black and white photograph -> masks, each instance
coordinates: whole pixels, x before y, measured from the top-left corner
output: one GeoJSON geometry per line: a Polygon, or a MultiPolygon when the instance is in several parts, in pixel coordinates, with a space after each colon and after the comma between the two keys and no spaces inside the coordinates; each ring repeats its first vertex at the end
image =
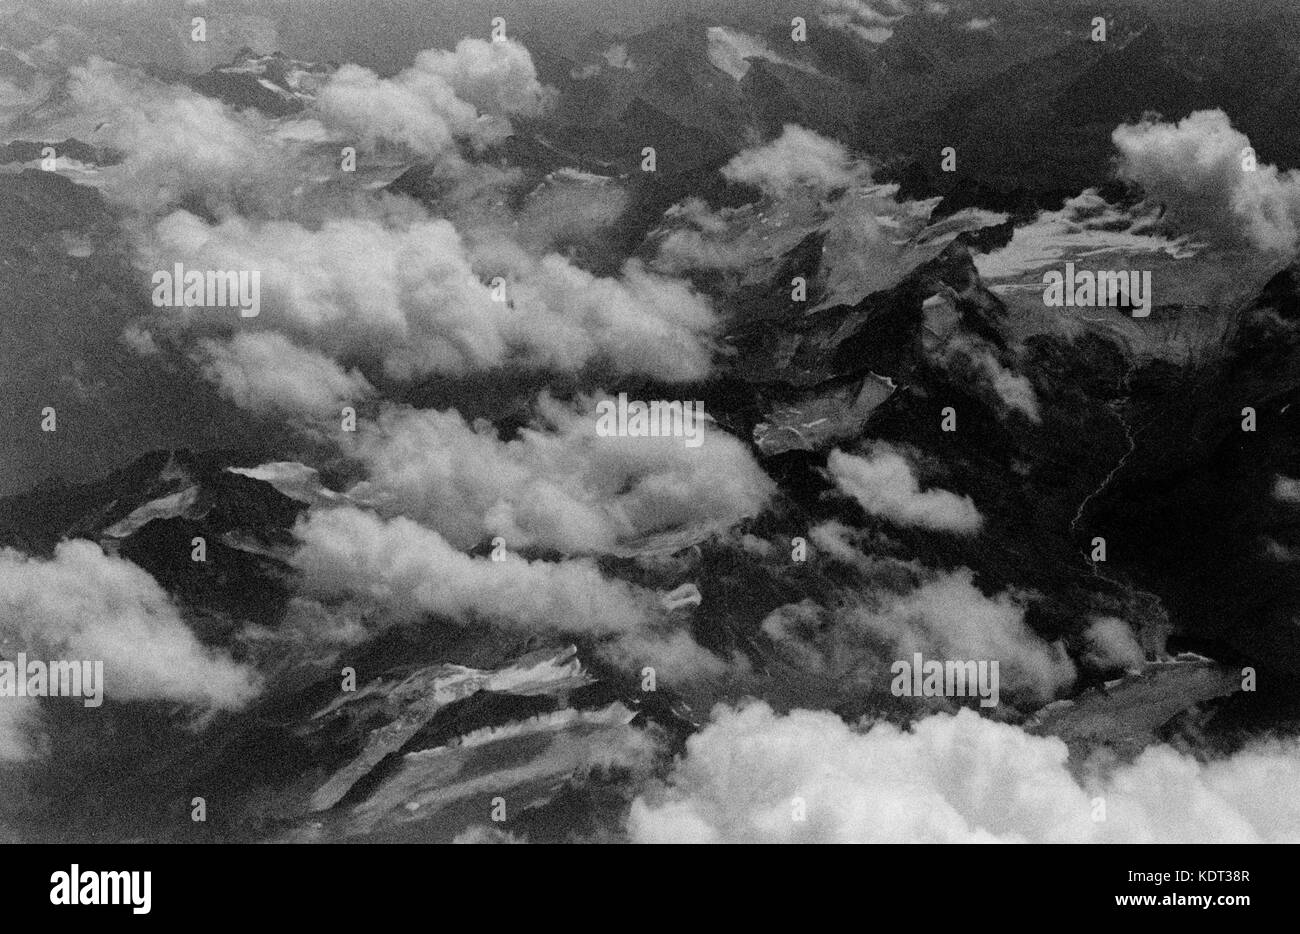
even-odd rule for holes
{"type": "Polygon", "coordinates": [[[24,903],[130,919],[179,894],[160,874],[194,859],[295,864],[278,843],[347,871],[413,844],[1012,844],[1008,860],[1105,859],[1085,884],[1095,908],[1152,919],[1183,908],[1240,920],[1259,876],[1236,845],[1300,843],[1300,4],[1276,0],[0,0],[0,840],[47,859],[24,903]]]}

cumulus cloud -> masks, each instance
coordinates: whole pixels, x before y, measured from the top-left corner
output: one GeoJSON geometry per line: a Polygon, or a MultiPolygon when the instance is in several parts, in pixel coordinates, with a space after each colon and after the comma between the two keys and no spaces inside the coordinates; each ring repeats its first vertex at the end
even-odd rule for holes
{"type": "Polygon", "coordinates": [[[966,567],[952,571],[933,574],[914,589],[900,594],[879,593],[840,614],[840,620],[859,632],[869,633],[893,649],[893,658],[910,658],[914,652],[941,659],[999,661],[1004,691],[1040,702],[1049,700],[1074,680],[1075,669],[1062,647],[1047,644],[1025,623],[1025,608],[1021,598],[1010,591],[988,596],[974,583],[973,573],[966,567]]]}
{"type": "Polygon", "coordinates": [[[394,79],[382,79],[375,72],[358,65],[348,64],[341,67],[320,89],[314,106],[322,119],[331,126],[355,138],[360,146],[373,150],[381,142],[402,144],[420,156],[433,157],[454,151],[456,137],[472,135],[480,143],[498,142],[509,134],[508,124],[488,116],[481,120],[475,107],[457,97],[445,81],[414,69],[403,73],[394,79]]]}
{"type": "Polygon", "coordinates": [[[1244,153],[1250,144],[1246,136],[1232,127],[1227,114],[1217,109],[1194,112],[1175,124],[1148,119],[1136,124],[1122,124],[1113,131],[1112,139],[1120,154],[1119,176],[1140,185],[1149,197],[1168,206],[1168,219],[1187,233],[1207,232],[1229,245],[1248,244],[1263,250],[1291,253],[1297,248],[1297,231],[1300,224],[1300,171],[1279,171],[1276,166],[1260,164],[1252,171],[1244,166],[1244,153]]]}
{"type": "MultiPolygon", "coordinates": [[[[388,374],[401,377],[440,372],[460,372],[501,362],[506,352],[505,329],[508,308],[492,301],[490,289],[475,276],[455,227],[443,220],[430,220],[396,230],[370,218],[339,218],[314,230],[289,221],[260,224],[234,217],[214,226],[187,212],[177,211],[159,223],[145,265],[168,270],[175,261],[190,268],[260,270],[262,294],[261,325],[269,325],[334,357],[348,354],[364,359],[382,361],[388,374]]],[[[222,322],[212,310],[178,312],[168,308],[169,320],[185,315],[186,324],[216,328],[222,322]]]]}
{"type": "MultiPolygon", "coordinates": [[[[686,283],[647,271],[639,262],[629,259],[618,278],[595,277],[555,253],[536,258],[516,246],[499,242],[475,256],[450,221],[424,218],[407,222],[361,217],[331,219],[314,229],[292,221],[253,222],[235,216],[213,225],[183,210],[161,220],[137,261],[144,269],[171,269],[174,262],[196,269],[259,270],[263,307],[255,325],[275,328],[305,347],[381,367],[389,378],[405,380],[431,375],[461,375],[510,363],[570,371],[604,361],[620,372],[645,374],[667,379],[694,379],[708,374],[711,354],[706,339],[717,323],[709,303],[686,283]],[[501,276],[505,295],[495,295],[491,280],[501,276]]],[[[236,318],[219,310],[168,309],[165,321],[202,329],[229,329],[236,318]]]]}
{"type": "Polygon", "coordinates": [[[69,69],[68,96],[78,112],[99,125],[91,139],[122,154],[123,162],[104,171],[104,191],[113,199],[143,212],[154,212],[195,197],[212,211],[234,205],[244,210],[262,210],[290,185],[290,151],[273,130],[273,123],[251,111],[237,113],[225,104],[181,86],[165,84],[130,68],[93,57],[84,65],[69,69]]]}
{"type": "Polygon", "coordinates": [[[199,352],[205,376],[219,387],[220,391],[242,408],[254,411],[270,411],[285,415],[323,419],[337,416],[342,406],[365,396],[372,390],[364,377],[355,371],[344,372],[334,361],[318,353],[301,348],[278,333],[266,331],[236,334],[227,344],[212,340],[201,340],[199,352]]]}
{"type": "Polygon", "coordinates": [[[637,259],[627,260],[618,278],[595,276],[554,253],[532,262],[521,253],[503,264],[516,314],[528,318],[524,342],[528,358],[548,366],[571,371],[594,361],[605,361],[621,373],[644,374],[671,381],[697,380],[710,374],[711,356],[708,341],[718,324],[709,302],[685,282],[648,271],[637,259]]]}
{"type": "Polygon", "coordinates": [[[938,488],[922,491],[911,463],[905,455],[890,445],[879,442],[864,456],[857,456],[834,449],[828,459],[829,471],[839,489],[856,500],[868,514],[881,517],[898,525],[967,534],[978,533],[984,520],[971,498],[938,488]]]}
{"type": "Polygon", "coordinates": [[[1145,653],[1127,624],[1122,620],[1112,617],[1103,617],[1093,621],[1084,632],[1083,636],[1087,647],[1085,660],[1098,668],[1107,669],[1121,668],[1128,669],[1140,668],[1146,660],[1145,653]]]}
{"type": "MultiPolygon", "coordinates": [[[[201,645],[186,625],[168,595],[145,571],[126,561],[107,555],[91,541],[73,540],[59,544],[51,560],[30,557],[11,549],[0,550],[0,627],[6,641],[6,658],[25,650],[30,658],[103,661],[104,696],[121,701],[160,699],[180,702],[202,709],[234,709],[243,706],[258,692],[257,676],[224,653],[201,645]]],[[[0,746],[13,751],[22,742],[11,737],[0,739],[0,746]]],[[[8,717],[6,725],[12,727],[17,717],[8,717]]],[[[14,699],[0,699],[6,706],[14,699]]]]}
{"type": "Polygon", "coordinates": [[[686,752],[664,786],[637,797],[627,818],[630,838],[637,842],[924,842],[1160,843],[1300,841],[1300,753],[1295,743],[1262,745],[1225,759],[1201,763],[1161,746],[1148,749],[1132,763],[1081,785],[1067,767],[1067,746],[1056,738],[1032,736],[1013,726],[984,719],[969,711],[931,716],[904,730],[883,722],[859,731],[830,713],[797,710],[784,717],[759,702],[739,710],[718,706],[708,727],[688,740],[686,752]],[[1092,820],[1092,800],[1105,797],[1107,820],[1092,820]]]}
{"type": "Polygon", "coordinates": [[[764,619],[763,630],[793,663],[801,669],[883,691],[891,680],[889,665],[897,659],[911,660],[915,652],[929,659],[963,661],[998,661],[1002,691],[1017,703],[1036,706],[1052,699],[1075,679],[1075,667],[1061,646],[1047,644],[1026,625],[1023,598],[1010,591],[988,596],[974,584],[973,573],[965,567],[949,572],[933,572],[902,562],[880,559],[872,565],[861,558],[853,562],[871,574],[875,588],[866,593],[842,596],[839,606],[826,610],[808,601],[780,608],[764,619]]]}
{"type": "Polygon", "coordinates": [[[636,628],[647,623],[653,598],[623,582],[604,579],[595,565],[584,559],[555,563],[525,560],[507,553],[504,562],[472,557],[457,550],[439,534],[403,517],[388,519],[351,507],[312,511],[294,530],[301,543],[291,562],[302,573],[309,592],[326,597],[358,593],[372,598],[399,621],[410,621],[432,611],[463,620],[472,614],[531,628],[605,632],[636,628]]]}
{"type": "Polygon", "coordinates": [[[458,547],[470,547],[490,536],[503,536],[512,547],[539,545],[573,553],[614,551],[645,536],[687,528],[719,529],[760,511],[775,488],[743,444],[720,429],[709,425],[700,447],[688,448],[676,437],[602,437],[597,434],[593,398],[572,408],[545,397],[539,401],[537,423],[504,442],[489,425],[470,426],[457,412],[393,408],[359,431],[354,455],[368,468],[368,480],[353,491],[354,496],[372,501],[385,512],[405,514],[438,530],[458,547]]]}
{"type": "Polygon", "coordinates": [[[403,517],[385,519],[352,506],[312,511],[294,528],[301,545],[290,561],[302,574],[306,592],[325,599],[360,595],[398,621],[412,621],[429,612],[444,615],[463,623],[485,621],[530,630],[614,637],[606,652],[621,661],[647,661],[662,666],[667,677],[723,671],[726,663],[696,645],[687,633],[663,627],[654,593],[605,577],[590,559],[577,559],[560,562],[528,561],[507,552],[503,560],[469,557],[437,533],[403,517]]]}
{"type": "Polygon", "coordinates": [[[529,118],[543,115],[552,104],[556,92],[539,83],[535,67],[527,48],[512,40],[490,41],[473,38],[461,39],[454,51],[428,50],[417,56],[413,69],[442,77],[458,96],[474,105],[480,112],[529,118]]]}
{"type": "Polygon", "coordinates": [[[729,181],[754,185],[773,196],[783,196],[800,186],[823,192],[867,182],[870,176],[864,164],[856,162],[843,144],[793,124],[786,124],[780,136],[768,143],[741,151],[720,170],[729,181]]]}
{"type": "Polygon", "coordinates": [[[503,140],[512,131],[508,116],[539,116],[554,96],[538,82],[531,56],[525,48],[511,41],[496,42],[466,38],[452,51],[428,50],[419,54],[411,67],[386,80],[363,66],[344,65],[322,86],[315,102],[315,111],[329,126],[353,136],[363,147],[372,148],[379,142],[402,144],[420,156],[458,158],[454,142],[461,137],[481,146],[503,140]]]}
{"type": "Polygon", "coordinates": [[[301,194],[303,178],[327,177],[337,171],[337,147],[319,145],[333,139],[373,150],[380,143],[402,145],[415,155],[439,160],[447,172],[468,169],[457,145],[462,140],[478,146],[501,141],[512,131],[510,117],[535,117],[547,109],[554,93],[539,84],[529,52],[517,43],[465,39],[452,51],[428,50],[419,54],[412,67],[387,80],[357,65],[343,65],[323,83],[304,115],[275,120],[250,109],[236,109],[184,86],[166,84],[139,71],[95,57],[69,70],[68,97],[82,136],[123,156],[121,164],[103,170],[102,186],[113,199],[150,214],[197,199],[205,210],[219,214],[285,213],[285,202],[301,194]]]}

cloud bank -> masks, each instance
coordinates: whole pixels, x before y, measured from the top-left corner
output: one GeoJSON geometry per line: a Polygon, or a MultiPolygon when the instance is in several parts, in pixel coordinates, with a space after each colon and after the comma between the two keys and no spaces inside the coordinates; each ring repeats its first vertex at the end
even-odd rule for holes
{"type": "Polygon", "coordinates": [[[489,425],[470,426],[457,412],[392,408],[361,428],[354,454],[367,468],[369,478],[352,493],[387,512],[407,515],[437,530],[458,547],[472,547],[490,536],[503,536],[511,547],[543,546],[569,553],[612,551],[645,536],[687,527],[723,528],[760,511],[776,488],[741,442],[710,424],[700,447],[688,448],[675,437],[598,437],[594,397],[571,407],[544,396],[538,403],[536,424],[504,442],[489,425]]]}
{"type": "Polygon", "coordinates": [[[360,146],[372,150],[380,143],[397,143],[426,158],[446,157],[458,162],[455,140],[464,138],[479,147],[502,141],[513,131],[508,116],[533,117],[543,114],[554,94],[539,83],[530,53],[514,41],[493,42],[466,37],[453,51],[427,50],[417,56],[412,66],[387,80],[358,65],[344,65],[322,86],[315,102],[315,112],[331,127],[354,138],[360,146]]]}
{"type": "Polygon", "coordinates": [[[1228,245],[1249,245],[1262,250],[1290,253],[1296,251],[1300,221],[1300,172],[1259,164],[1251,171],[1244,162],[1244,152],[1250,145],[1248,138],[1233,127],[1223,110],[1196,111],[1175,124],[1149,120],[1136,124],[1122,124],[1113,131],[1112,139],[1120,154],[1119,176],[1140,185],[1149,197],[1168,206],[1168,219],[1187,233],[1206,231],[1228,245]]]}
{"type": "Polygon", "coordinates": [[[67,87],[71,105],[97,130],[86,133],[93,142],[121,153],[122,163],[105,171],[104,192],[114,201],[149,214],[192,199],[210,210],[224,210],[232,206],[244,211],[268,210],[293,183],[292,176],[302,165],[293,166],[294,150],[276,134],[274,122],[249,110],[239,114],[223,103],[182,86],[165,84],[130,68],[92,57],[82,66],[70,67],[67,87]]]}
{"type": "Polygon", "coordinates": [[[412,621],[433,612],[466,624],[485,622],[532,631],[613,637],[605,652],[625,664],[646,661],[662,666],[668,678],[720,672],[726,664],[694,643],[687,633],[667,627],[657,611],[657,595],[622,581],[606,578],[590,559],[574,559],[561,562],[529,561],[507,553],[502,560],[472,557],[456,549],[439,534],[405,518],[386,519],[352,507],[314,510],[294,528],[301,545],[290,561],[302,574],[305,592],[328,600],[360,596],[397,621],[412,621]]]}
{"type": "Polygon", "coordinates": [[[691,738],[666,787],[635,799],[627,823],[633,842],[752,843],[813,842],[869,843],[1300,842],[1300,752],[1294,743],[1265,745],[1203,764],[1163,746],[1146,749],[1133,763],[1083,785],[1067,770],[1067,747],[1058,739],[1035,736],[966,711],[929,717],[904,730],[882,723],[857,731],[831,713],[796,710],[782,717],[760,702],[739,710],[718,706],[708,727],[691,738]],[[1105,800],[1105,820],[1093,820],[1095,798],[1105,800]]]}
{"type": "MultiPolygon", "coordinates": [[[[337,217],[314,229],[294,221],[252,221],[234,216],[213,225],[183,210],[160,220],[138,261],[142,268],[170,270],[176,262],[193,269],[259,270],[263,305],[254,326],[274,328],[296,342],[334,358],[377,366],[390,378],[403,381],[433,375],[457,376],[511,364],[571,372],[600,361],[619,371],[679,380],[703,377],[710,369],[709,335],[716,325],[710,304],[685,283],[647,271],[636,260],[629,260],[618,278],[595,277],[555,253],[536,258],[519,249],[495,250],[490,257],[477,257],[449,220],[427,218],[393,223],[371,217],[337,217]],[[504,282],[498,291],[491,280],[499,275],[504,282]]],[[[229,309],[167,309],[159,324],[226,332],[241,322],[229,309]]]]}

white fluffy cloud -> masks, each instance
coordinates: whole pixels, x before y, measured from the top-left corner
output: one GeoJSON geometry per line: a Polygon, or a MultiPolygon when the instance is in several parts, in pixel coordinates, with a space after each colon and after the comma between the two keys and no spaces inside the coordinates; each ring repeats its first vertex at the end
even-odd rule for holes
{"type": "Polygon", "coordinates": [[[291,561],[303,574],[309,591],[326,597],[358,592],[373,599],[399,620],[408,621],[432,611],[464,620],[472,613],[526,627],[601,632],[636,628],[647,623],[652,598],[627,584],[605,579],[592,562],[582,559],[559,563],[526,560],[507,554],[504,562],[469,556],[455,549],[439,534],[403,517],[388,519],[349,506],[311,512],[294,531],[302,544],[291,561]]]}
{"type": "Polygon", "coordinates": [[[405,518],[384,519],[351,506],[312,511],[294,530],[302,545],[290,560],[303,575],[306,591],[326,599],[360,595],[398,620],[411,621],[426,613],[438,613],[467,624],[479,620],[531,630],[614,637],[607,652],[619,661],[648,661],[663,667],[663,674],[670,678],[723,670],[725,663],[696,645],[687,633],[662,627],[655,594],[622,581],[606,578],[591,560],[577,559],[560,562],[528,561],[507,553],[503,561],[472,557],[457,550],[439,534],[405,518]]]}
{"type": "Polygon", "coordinates": [[[838,488],[855,499],[868,514],[879,516],[899,525],[968,534],[976,533],[982,525],[983,519],[971,498],[938,488],[922,491],[911,463],[900,451],[887,444],[879,443],[865,456],[857,456],[835,449],[828,458],[828,468],[838,488]]]}
{"type": "Polygon", "coordinates": [[[680,437],[602,437],[597,434],[594,401],[575,409],[544,397],[539,401],[537,425],[504,442],[490,426],[471,426],[455,411],[391,409],[359,432],[355,454],[367,467],[369,479],[353,492],[388,512],[408,515],[438,530],[458,547],[470,547],[490,536],[503,536],[512,547],[539,545],[567,552],[606,552],[648,535],[681,529],[725,527],[760,511],[775,488],[743,444],[720,429],[708,425],[700,447],[687,448],[680,437]]]}
{"type": "MultiPolygon", "coordinates": [[[[1006,591],[989,597],[976,585],[969,568],[939,573],[884,559],[859,558],[853,562],[883,585],[864,593],[847,595],[836,609],[826,610],[808,601],[778,608],[763,622],[763,630],[798,668],[883,692],[891,681],[889,666],[894,660],[911,660],[914,652],[935,660],[999,662],[1001,699],[1035,707],[1051,700],[1074,680],[1075,668],[1062,646],[1045,643],[1025,622],[1025,606],[1019,595],[1006,591]]],[[[832,544],[831,530],[822,527],[818,547],[832,544]]]]}
{"type": "MultiPolygon", "coordinates": [[[[177,261],[190,269],[259,270],[263,304],[257,324],[274,328],[335,358],[346,354],[380,362],[394,376],[463,371],[500,362],[505,353],[506,307],[492,302],[489,289],[474,275],[457,232],[447,221],[431,220],[395,230],[377,220],[346,218],[329,221],[316,231],[289,221],[258,223],[234,217],[214,226],[185,211],[177,211],[158,223],[144,266],[169,270],[177,261]]],[[[194,312],[165,309],[170,321],[183,316],[187,325],[215,329],[227,323],[219,309],[194,312]]]]}
{"type": "Polygon", "coordinates": [[[974,583],[973,573],[965,567],[934,575],[914,589],[900,595],[880,594],[840,614],[841,623],[871,635],[894,649],[894,658],[910,658],[913,652],[940,659],[999,661],[1003,691],[1041,703],[1049,700],[1074,680],[1075,668],[1063,648],[1047,644],[1026,625],[1024,605],[1015,594],[1005,592],[988,597],[974,583]]]}
{"type": "MultiPolygon", "coordinates": [[[[475,256],[450,221],[424,218],[405,223],[366,218],[337,218],[314,229],[292,221],[251,222],[235,216],[215,225],[179,210],[160,221],[138,261],[143,268],[170,270],[175,262],[194,269],[259,270],[263,304],[256,326],[275,328],[301,344],[332,356],[381,365],[388,377],[405,380],[433,374],[459,375],[512,363],[572,371],[599,360],[624,373],[648,374],[666,379],[692,379],[707,375],[711,363],[707,337],[716,324],[710,304],[686,283],[646,271],[637,261],[629,261],[618,278],[596,277],[553,253],[536,259],[520,249],[495,244],[490,256],[475,256]],[[505,280],[505,301],[495,301],[490,279],[499,275],[505,280]]],[[[218,310],[168,310],[163,320],[205,329],[229,329],[238,316],[218,310]]]]}
{"type": "Polygon", "coordinates": [[[337,146],[318,146],[331,138],[370,149],[380,142],[405,145],[414,155],[441,160],[449,171],[465,165],[457,147],[461,139],[479,145],[502,140],[511,132],[510,116],[529,117],[543,113],[554,93],[539,84],[529,52],[517,43],[464,39],[454,51],[428,50],[419,54],[412,67],[387,80],[357,65],[344,65],[322,85],[313,104],[301,115],[276,121],[252,109],[238,110],[186,87],[164,83],[134,69],[93,57],[69,70],[68,94],[77,136],[122,153],[122,164],[104,169],[101,184],[111,197],[140,211],[154,213],[196,197],[207,209],[224,214],[282,213],[286,200],[299,194],[304,178],[337,173],[337,146]]]}
{"type": "Polygon", "coordinates": [[[1087,648],[1085,659],[1096,666],[1103,668],[1121,667],[1127,669],[1139,668],[1146,660],[1144,651],[1127,624],[1122,620],[1112,617],[1102,617],[1093,621],[1084,632],[1084,638],[1087,648]]]}
{"type": "MultiPolygon", "coordinates": [[[[131,563],[105,554],[95,543],[74,539],[60,544],[51,560],[29,557],[11,549],[0,550],[0,627],[6,642],[5,656],[11,660],[14,652],[27,651],[29,658],[103,661],[104,696],[118,700],[172,700],[203,709],[233,709],[242,706],[258,692],[257,675],[223,653],[203,646],[187,627],[169,597],[147,573],[131,563]]],[[[0,739],[0,747],[12,750],[22,745],[12,735],[0,739]]],[[[18,718],[8,717],[5,724],[12,727],[18,718]]],[[[0,705],[15,700],[0,698],[0,705]]]]}
{"type": "Polygon", "coordinates": [[[1167,205],[1169,220],[1187,233],[1208,232],[1230,244],[1248,244],[1266,250],[1290,253],[1296,249],[1300,227],[1300,171],[1279,171],[1275,166],[1260,164],[1251,172],[1243,164],[1244,152],[1250,145],[1247,137],[1232,127],[1228,116],[1221,110],[1196,111],[1175,124],[1152,121],[1119,125],[1111,136],[1120,153],[1119,173],[1122,177],[1140,184],[1149,197],[1167,205]]]}
{"type": "Polygon", "coordinates": [[[965,711],[928,717],[906,731],[885,723],[856,731],[831,713],[796,710],[782,717],[761,703],[739,710],[717,707],[712,723],[690,740],[667,785],[634,800],[627,826],[636,842],[1163,842],[1300,842],[1300,752],[1293,743],[1262,746],[1205,765],[1165,747],[1152,747],[1105,778],[1081,785],[1067,768],[1067,748],[1059,739],[1038,737],[965,711]],[[1092,800],[1105,797],[1107,820],[1092,820],[1092,800]],[[794,819],[802,805],[804,820],[794,819]]]}
{"type": "Polygon", "coordinates": [[[314,106],[322,120],[339,131],[352,135],[361,145],[372,148],[379,142],[398,143],[425,157],[455,156],[455,140],[462,137],[480,145],[501,141],[512,131],[507,116],[535,116],[542,113],[552,96],[538,81],[529,51],[512,41],[496,42],[468,38],[461,41],[455,51],[429,50],[420,53],[412,66],[388,80],[358,65],[344,65],[322,86],[314,106]]]}
{"type": "Polygon", "coordinates": [[[201,340],[199,353],[206,377],[217,385],[221,392],[241,407],[254,411],[272,411],[285,415],[321,419],[338,417],[342,406],[366,395],[371,390],[368,382],[356,371],[345,372],[332,360],[318,353],[303,349],[276,332],[259,331],[236,334],[227,344],[211,340],[201,340]]]}
{"type": "Polygon", "coordinates": [[[226,105],[182,86],[164,84],[133,69],[92,57],[85,65],[69,69],[68,92],[71,103],[96,129],[89,139],[122,153],[123,163],[105,170],[104,190],[111,198],[143,212],[154,212],[196,196],[212,209],[232,205],[245,209],[262,208],[280,195],[288,183],[290,152],[273,131],[272,122],[249,111],[239,115],[226,105]]]}
{"type": "Polygon", "coordinates": [[[488,116],[480,120],[477,110],[469,103],[459,99],[445,81],[414,69],[403,73],[394,79],[382,79],[375,72],[358,65],[348,64],[341,67],[322,87],[315,103],[316,110],[326,123],[353,138],[364,148],[373,149],[381,142],[401,143],[420,156],[433,157],[454,151],[456,137],[474,135],[478,142],[496,142],[508,135],[508,124],[488,116]]]}
{"type": "Polygon", "coordinates": [[[754,185],[774,196],[783,196],[796,187],[806,187],[822,192],[868,182],[869,174],[864,164],[856,162],[843,144],[793,124],[786,124],[780,136],[768,143],[741,151],[723,167],[722,173],[727,180],[754,185]]]}
{"type": "Polygon", "coordinates": [[[461,40],[453,51],[430,49],[417,56],[413,69],[441,77],[463,99],[474,105],[480,112],[529,118],[543,115],[553,102],[554,92],[539,83],[532,58],[527,49],[513,40],[494,41],[466,38],[461,40]]]}

